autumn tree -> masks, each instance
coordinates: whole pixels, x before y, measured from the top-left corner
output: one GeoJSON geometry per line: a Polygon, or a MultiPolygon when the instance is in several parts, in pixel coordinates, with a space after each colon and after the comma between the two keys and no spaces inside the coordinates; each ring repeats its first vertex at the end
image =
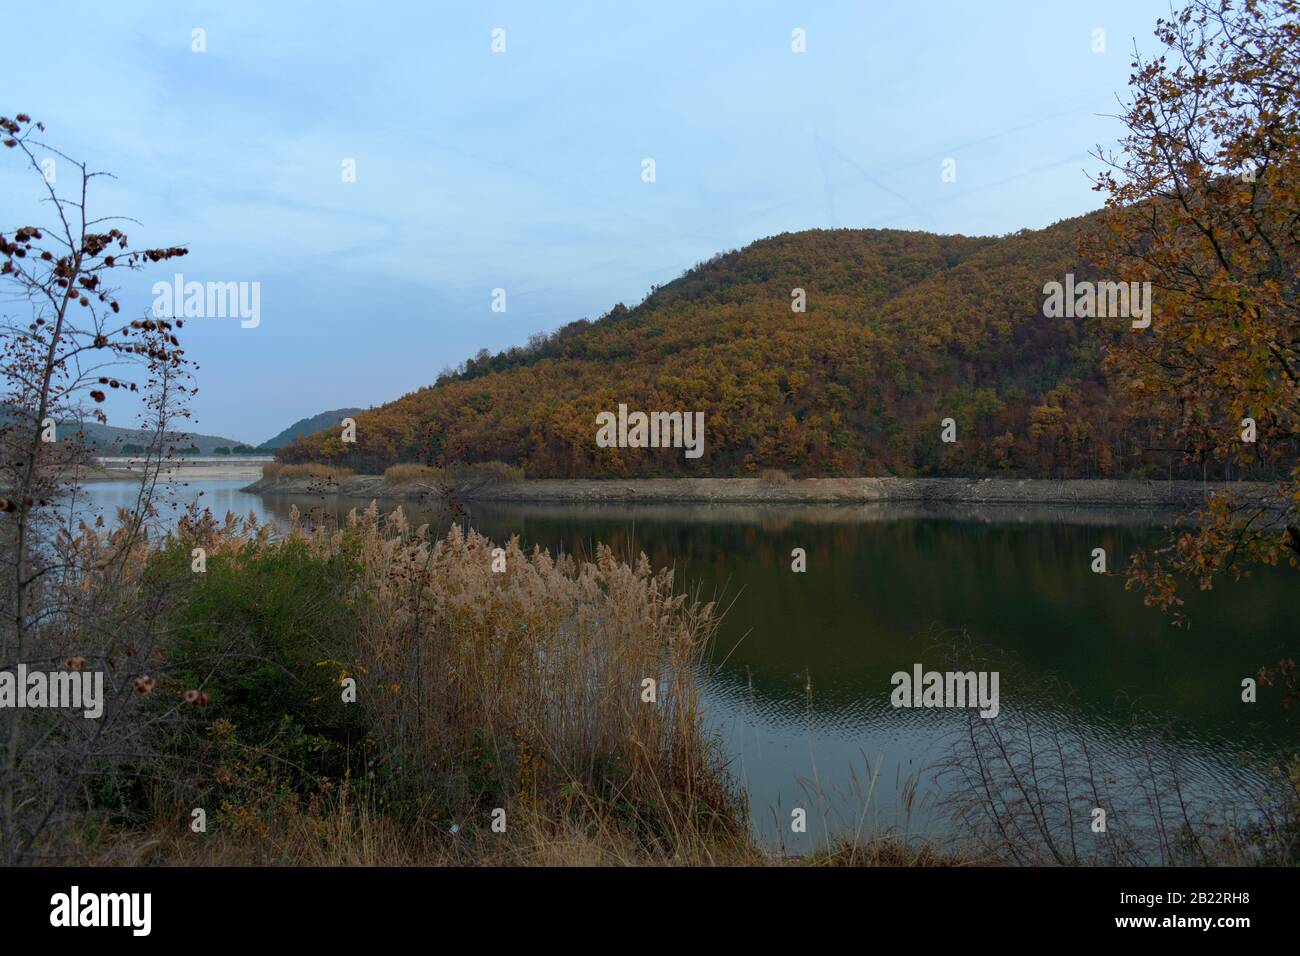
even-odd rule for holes
{"type": "Polygon", "coordinates": [[[1135,557],[1127,586],[1144,591],[1147,603],[1178,612],[1180,580],[1208,590],[1217,577],[1243,575],[1252,564],[1300,566],[1300,468],[1295,454],[1300,433],[1300,67],[1300,5],[1294,0],[1194,0],[1155,29],[1162,51],[1153,58],[1136,55],[1122,119],[1127,129],[1118,152],[1098,151],[1107,164],[1095,187],[1107,195],[1105,231],[1083,243],[1085,253],[1100,271],[1122,280],[1152,282],[1153,320],[1150,328],[1129,333],[1107,355],[1107,369],[1136,405],[1157,415],[1163,441],[1192,463],[1259,470],[1274,476],[1271,496],[1216,495],[1161,549],[1135,557]]]}
{"type": "Polygon", "coordinates": [[[64,640],[116,643],[144,618],[139,607],[96,608],[93,620],[85,616],[86,541],[94,545],[93,567],[111,583],[116,564],[125,560],[151,514],[160,461],[145,470],[135,505],[119,514],[121,524],[104,548],[98,536],[78,536],[68,498],[77,490],[77,470],[88,458],[75,423],[90,418],[106,422],[101,406],[112,389],[139,393],[158,449],[172,419],[185,413],[187,363],[172,321],[154,317],[130,320],[124,316],[111,277],[186,254],[184,247],[133,249],[120,221],[93,216],[87,198],[99,175],[42,140],[43,126],[22,113],[0,119],[0,141],[29,172],[42,200],[39,221],[0,232],[0,279],[5,313],[0,319],[0,541],[0,670],[14,671],[19,664],[38,670],[93,668],[111,671],[105,714],[90,733],[80,715],[61,721],[56,712],[0,709],[0,853],[8,863],[29,859],[69,798],[86,778],[95,755],[127,746],[115,718],[126,711],[113,703],[130,697],[131,679],[145,657],[115,667],[113,659],[65,655],[64,640]]]}

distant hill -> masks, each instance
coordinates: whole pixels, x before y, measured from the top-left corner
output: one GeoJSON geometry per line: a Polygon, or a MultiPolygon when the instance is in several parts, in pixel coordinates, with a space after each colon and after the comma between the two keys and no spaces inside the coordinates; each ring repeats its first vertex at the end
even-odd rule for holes
{"type": "MultiPolygon", "coordinates": [[[[134,448],[123,450],[129,445],[144,449],[153,438],[153,433],[137,429],[129,429],[89,422],[82,424],[70,422],[58,425],[59,434],[64,438],[70,438],[79,429],[84,435],[83,441],[94,454],[108,456],[135,453],[134,448]]],[[[199,448],[199,454],[212,455],[217,447],[234,448],[245,444],[236,440],[223,437],[188,433],[169,433],[164,444],[164,452],[167,445],[174,445],[178,452],[193,446],[199,448]]]]}
{"type": "Polygon", "coordinates": [[[325,461],[372,473],[401,460],[500,461],[522,466],[529,477],[736,476],[777,468],[793,475],[999,475],[1011,477],[1178,476],[1179,452],[1168,450],[1154,416],[1134,417],[1104,375],[1100,359],[1109,344],[1132,332],[1128,319],[1046,318],[1044,283],[1098,278],[1080,258],[1080,239],[1099,222],[1094,213],[1034,231],[980,238],[888,230],[818,230],[778,235],[699,264],[629,309],[620,303],[598,321],[581,320],[494,356],[484,351],[432,385],[357,415],[356,444],[342,444],[336,429],[301,438],[277,451],[281,461],[325,461]],[[693,460],[678,449],[598,448],[596,416],[625,403],[630,411],[703,411],[706,423],[704,454],[693,460]],[[956,422],[957,442],[939,441],[945,418],[956,422]],[[806,293],[806,313],[791,310],[796,289],[806,293]]]}
{"type": "Polygon", "coordinates": [[[272,450],[288,444],[300,437],[309,435],[322,430],[335,427],[343,418],[354,417],[364,410],[357,408],[341,408],[299,420],[272,438],[258,446],[260,450],[272,450]]]}

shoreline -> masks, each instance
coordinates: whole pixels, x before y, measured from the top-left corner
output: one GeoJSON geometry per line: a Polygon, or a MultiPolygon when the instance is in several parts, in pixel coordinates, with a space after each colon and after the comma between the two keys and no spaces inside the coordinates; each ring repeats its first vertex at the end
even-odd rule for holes
{"type": "MultiPolygon", "coordinates": [[[[755,478],[590,479],[530,479],[486,485],[461,495],[462,500],[473,502],[578,503],[618,502],[661,503],[870,503],[905,502],[1012,505],[1027,503],[1107,507],[1184,507],[1202,504],[1210,493],[1230,493],[1244,501],[1268,504],[1276,495],[1275,486],[1261,482],[1150,481],[1122,479],[1033,479],[903,478],[801,478],[777,483],[755,478]]],[[[381,475],[336,478],[262,478],[242,489],[248,493],[329,496],[418,502],[433,490],[423,485],[388,486],[381,475]]]]}
{"type": "MultiPolygon", "coordinates": [[[[260,480],[262,466],[269,458],[188,458],[176,458],[162,463],[159,473],[159,482],[173,483],[185,481],[241,480],[260,480]]],[[[137,481],[144,475],[146,466],[157,467],[160,463],[140,458],[115,457],[98,459],[94,466],[83,466],[77,469],[76,480],[85,483],[94,483],[133,480],[137,481]]]]}

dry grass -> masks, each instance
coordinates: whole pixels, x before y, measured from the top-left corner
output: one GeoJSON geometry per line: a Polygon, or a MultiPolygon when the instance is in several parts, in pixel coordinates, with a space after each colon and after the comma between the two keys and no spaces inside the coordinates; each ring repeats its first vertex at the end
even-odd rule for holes
{"type": "Polygon", "coordinates": [[[952,867],[997,864],[997,860],[949,852],[929,844],[885,836],[858,842],[848,837],[836,838],[828,848],[804,856],[765,851],[747,839],[717,839],[688,844],[663,852],[651,852],[633,836],[616,827],[593,828],[565,820],[550,820],[531,810],[510,809],[506,833],[490,833],[484,829],[412,828],[349,798],[345,787],[339,795],[281,815],[273,824],[255,833],[224,829],[194,836],[182,817],[150,830],[114,832],[86,849],[84,858],[96,865],[225,866],[671,866],[952,867]]]}
{"type": "Polygon", "coordinates": [[[412,827],[368,808],[334,805],[288,814],[257,834],[215,829],[204,835],[190,834],[183,818],[147,831],[125,831],[109,835],[87,850],[84,858],[96,865],[229,866],[542,866],[737,865],[769,865],[782,859],[768,856],[745,841],[717,842],[696,855],[677,853],[654,855],[630,835],[614,829],[594,830],[572,822],[541,819],[535,812],[510,810],[508,830],[502,834],[466,829],[453,834],[449,829],[413,831],[412,827]]]}
{"type": "MultiPolygon", "coordinates": [[[[681,593],[669,571],[653,571],[644,556],[630,566],[602,547],[591,561],[520,550],[516,539],[499,546],[475,532],[454,528],[440,539],[408,524],[401,510],[382,517],[374,504],[337,527],[306,527],[294,510],[287,528],[258,527],[235,518],[181,522],[179,547],[187,562],[191,543],[202,542],[211,568],[275,552],[306,554],[301,560],[347,566],[353,621],[343,659],[322,662],[356,679],[368,754],[364,787],[353,787],[350,775],[287,791],[253,754],[216,768],[186,763],[169,798],[160,785],[148,816],[115,825],[71,825],[64,831],[79,844],[63,857],[106,865],[947,865],[958,862],[936,850],[888,841],[842,842],[801,858],[763,851],[751,837],[746,800],[726,770],[725,757],[703,733],[698,688],[701,663],[718,621],[714,606],[681,593]],[[217,807],[209,833],[193,834],[186,825],[192,805],[178,795],[193,775],[220,778],[228,799],[217,807]],[[654,680],[655,701],[642,699],[646,679],[654,680]],[[504,811],[505,832],[492,828],[496,811],[504,811]]],[[[141,541],[112,593],[140,582],[152,544],[141,541]]],[[[104,534],[85,527],[79,540],[93,567],[104,534]]]]}
{"type": "Polygon", "coordinates": [[[459,497],[473,497],[477,492],[495,485],[512,483],[522,481],[524,477],[523,469],[498,461],[453,465],[446,470],[444,481],[446,487],[459,497]]]}
{"type": "Polygon", "coordinates": [[[411,485],[433,485],[442,478],[443,471],[427,465],[415,463],[399,463],[386,469],[383,476],[385,484],[392,486],[411,485]]]}
{"type": "Polygon", "coordinates": [[[992,857],[963,856],[926,842],[915,843],[892,836],[884,835],[859,843],[848,836],[834,838],[829,847],[803,859],[808,865],[840,867],[948,867],[990,864],[996,862],[992,857]]]}
{"type": "Polygon", "coordinates": [[[316,463],[286,464],[279,462],[266,462],[262,468],[262,478],[306,478],[334,479],[353,476],[355,473],[353,469],[330,466],[316,463]]]}
{"type": "Polygon", "coordinates": [[[791,481],[789,474],[783,470],[770,468],[761,470],[758,476],[759,480],[769,484],[784,484],[791,481]]]}
{"type": "Polygon", "coordinates": [[[400,510],[382,519],[373,505],[337,533],[314,532],[313,545],[326,557],[350,540],[357,543],[362,578],[356,651],[379,748],[399,762],[402,786],[423,801],[421,818],[450,819],[490,811],[490,798],[544,818],[596,827],[616,816],[653,852],[668,852],[712,835],[742,833],[746,825],[744,804],[702,734],[696,681],[703,653],[716,625],[713,607],[674,591],[671,571],[652,572],[644,555],[633,568],[600,547],[592,563],[538,551],[525,555],[513,539],[500,549],[482,535],[453,528],[443,540],[429,541],[425,528],[410,529],[400,510]],[[646,680],[655,682],[655,702],[642,699],[646,680]]]}
{"type": "MultiPolygon", "coordinates": [[[[256,527],[231,515],[222,524],[209,517],[179,522],[177,546],[182,555],[201,544],[211,565],[233,576],[246,561],[296,561],[297,574],[345,568],[350,625],[336,658],[319,662],[354,680],[365,729],[366,766],[383,785],[367,795],[409,826],[461,827],[463,844],[490,830],[492,810],[504,808],[515,829],[524,821],[534,843],[545,844],[581,833],[613,853],[666,861],[707,856],[714,846],[747,839],[746,805],[702,731],[697,686],[703,654],[716,626],[714,607],[676,591],[670,570],[653,572],[644,556],[632,567],[601,547],[593,561],[521,551],[516,539],[498,547],[484,536],[455,527],[443,538],[430,538],[427,527],[410,528],[400,509],[382,518],[374,504],[364,512],[352,511],[341,527],[305,526],[294,510],[287,528],[256,527]]],[[[125,594],[151,586],[150,566],[157,543],[135,538],[111,583],[97,555],[121,534],[84,527],[76,543],[87,571],[78,588],[88,594],[125,594]]],[[[266,804],[263,786],[244,816],[261,826],[296,805],[266,804]]],[[[185,574],[169,601],[184,603],[193,576],[185,574]]],[[[261,762],[244,760],[235,773],[260,773],[261,762]]],[[[169,647],[157,645],[158,659],[174,660],[169,647]]],[[[256,790],[225,779],[230,792],[256,790]]]]}
{"type": "MultiPolygon", "coordinates": [[[[242,759],[218,773],[193,768],[201,777],[220,777],[226,793],[250,794],[222,807],[212,837],[158,843],[154,834],[172,831],[170,798],[157,806],[152,816],[85,856],[157,861],[310,863],[502,862],[698,863],[750,853],[746,802],[702,731],[697,686],[702,657],[716,625],[714,607],[676,591],[670,571],[653,572],[644,556],[632,567],[601,547],[593,561],[521,551],[515,539],[499,547],[478,533],[453,528],[443,539],[409,526],[401,510],[381,517],[375,504],[337,526],[305,526],[295,510],[285,528],[251,527],[234,518],[181,522],[181,553],[201,543],[213,568],[284,553],[312,564],[348,568],[348,642],[337,658],[319,662],[357,681],[357,705],[364,716],[367,783],[365,798],[340,796],[345,784],[285,798],[279,777],[265,777],[261,760],[242,759]],[[494,810],[506,811],[506,835],[492,830],[494,810]],[[654,700],[646,700],[646,680],[654,685],[654,700]]],[[[141,542],[126,585],[141,581],[152,545],[141,542]]],[[[88,527],[83,533],[91,551],[100,535],[88,527]]]]}

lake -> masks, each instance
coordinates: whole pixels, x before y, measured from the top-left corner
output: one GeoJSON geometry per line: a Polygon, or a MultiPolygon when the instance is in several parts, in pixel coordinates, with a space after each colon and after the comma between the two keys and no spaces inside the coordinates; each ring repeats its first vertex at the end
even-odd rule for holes
{"type": "MultiPolygon", "coordinates": [[[[1122,576],[1092,573],[1093,548],[1105,548],[1110,570],[1123,569],[1134,550],[1162,542],[1162,514],[1041,507],[921,509],[898,505],[470,505],[464,522],[498,541],[517,534],[524,545],[591,554],[597,541],[624,557],[644,550],[654,566],[672,566],[680,583],[722,603],[726,612],[704,683],[707,720],[750,798],[753,826],[765,841],[798,852],[839,833],[894,828],[903,833],[961,836],[953,807],[976,788],[951,757],[982,721],[961,710],[893,708],[891,675],[919,663],[931,671],[974,660],[1001,673],[999,726],[1031,748],[1065,740],[1055,764],[1087,756],[1108,794],[1083,801],[1119,808],[1133,833],[1153,831],[1151,794],[1162,774],[1177,775],[1179,799],[1197,819],[1250,814],[1249,790],[1266,776],[1249,762],[1295,739],[1274,694],[1253,705],[1241,701],[1241,680],[1300,649],[1292,624],[1294,571],[1269,569],[1205,595],[1188,594],[1189,628],[1179,628],[1124,589],[1122,576]],[[807,832],[791,833],[791,810],[806,810],[807,832]],[[790,570],[794,548],[807,552],[805,573],[790,570]]],[[[200,481],[177,487],[179,500],[195,498],[221,517],[227,510],[284,522],[291,507],[338,516],[368,503],[309,496],[262,496],[240,492],[242,482],[200,481]]],[[[87,508],[107,512],[134,499],[130,482],[87,484],[87,508]]]]}

